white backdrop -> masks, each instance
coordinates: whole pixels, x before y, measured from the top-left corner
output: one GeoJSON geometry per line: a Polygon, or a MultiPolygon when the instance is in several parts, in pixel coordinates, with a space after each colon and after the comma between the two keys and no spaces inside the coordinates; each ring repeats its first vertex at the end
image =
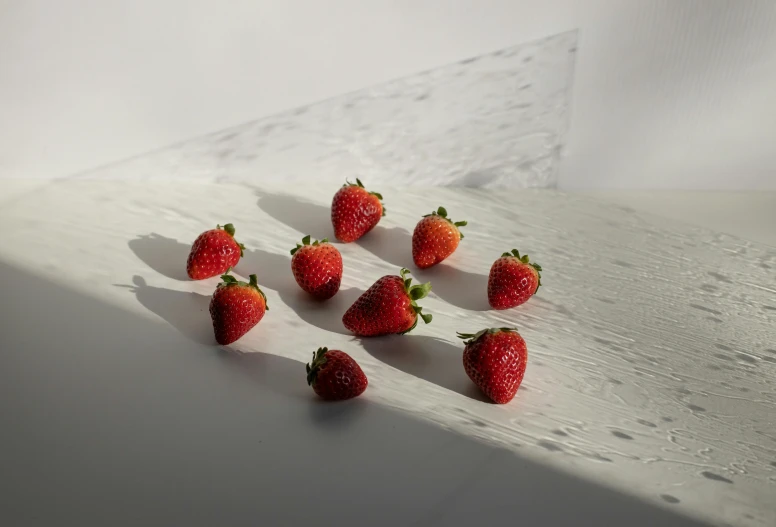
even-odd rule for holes
{"type": "Polygon", "coordinates": [[[776,189],[776,102],[776,3],[771,0],[506,0],[502,1],[288,0],[201,2],[181,0],[0,0],[0,177],[51,177],[69,174],[286,109],[443,64],[565,30],[580,28],[568,148],[559,178],[564,188],[657,188],[776,189]]]}

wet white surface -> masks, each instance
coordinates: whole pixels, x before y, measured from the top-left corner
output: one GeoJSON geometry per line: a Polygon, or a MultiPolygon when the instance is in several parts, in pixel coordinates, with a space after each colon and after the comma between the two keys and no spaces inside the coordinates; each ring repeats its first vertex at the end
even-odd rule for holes
{"type": "MultiPolygon", "coordinates": [[[[0,259],[3,269],[3,410],[14,424],[12,476],[35,482],[15,485],[12,513],[22,514],[37,485],[41,511],[59,479],[92,465],[93,450],[121,452],[98,467],[90,485],[115,476],[126,499],[144,499],[139,479],[158,464],[158,485],[209,470],[221,485],[235,478],[233,515],[252,513],[256,519],[306,520],[305,512],[283,504],[285,498],[307,502],[320,477],[338,479],[328,492],[349,492],[349,503],[366,515],[382,504],[387,491],[394,509],[381,518],[387,523],[464,524],[468,513],[491,522],[517,503],[528,520],[573,524],[581,514],[598,522],[642,521],[644,525],[692,524],[690,517],[718,525],[772,525],[776,519],[776,392],[776,249],[581,196],[536,189],[496,194],[488,190],[372,188],[383,193],[388,214],[374,231],[357,243],[339,246],[346,264],[341,292],[325,305],[307,301],[292,279],[289,250],[305,234],[332,237],[327,205],[337,186],[269,187],[172,181],[154,183],[69,180],[14,194],[0,208],[0,259]],[[359,341],[346,334],[339,318],[359,293],[381,276],[411,265],[409,234],[420,216],[442,204],[456,220],[469,220],[462,246],[445,264],[413,276],[433,283],[432,297],[421,302],[435,320],[406,336],[359,341]],[[245,356],[217,354],[206,306],[217,280],[186,281],[185,260],[191,241],[203,230],[228,221],[235,223],[238,240],[249,248],[236,270],[243,276],[256,272],[271,309],[259,326],[231,348],[245,356]],[[464,374],[456,332],[516,324],[529,345],[529,365],[523,385],[511,405],[497,406],[482,402],[464,374]],[[371,382],[355,416],[315,406],[302,369],[315,348],[326,345],[352,353],[371,382]],[[545,269],[541,293],[523,307],[503,312],[487,311],[485,278],[492,260],[511,247],[527,253],[545,269]],[[222,436],[241,444],[214,452],[206,448],[222,436]],[[469,506],[461,494],[479,502],[493,498],[493,511],[469,506]],[[313,449],[319,439],[327,459],[295,449],[313,449]],[[56,311],[46,299],[46,291],[62,298],[56,311]],[[57,456],[63,426],[68,439],[57,456]]],[[[206,521],[211,511],[200,483],[161,504],[198,502],[187,521],[206,521]]],[[[138,516],[147,524],[162,523],[153,506],[138,516]]],[[[212,493],[213,511],[230,498],[212,493]]],[[[112,494],[106,500],[119,510],[125,504],[112,494]]]]}
{"type": "Polygon", "coordinates": [[[776,192],[762,191],[757,192],[747,191],[732,192],[710,191],[662,190],[664,191],[589,191],[581,192],[596,198],[686,223],[690,223],[722,233],[776,247],[776,192]]]}

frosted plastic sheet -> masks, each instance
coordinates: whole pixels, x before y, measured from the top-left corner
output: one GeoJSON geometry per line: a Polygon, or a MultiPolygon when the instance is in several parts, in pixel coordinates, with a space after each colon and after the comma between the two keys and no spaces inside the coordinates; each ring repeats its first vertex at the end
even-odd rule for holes
{"type": "Polygon", "coordinates": [[[138,179],[182,178],[199,180],[260,183],[270,181],[339,183],[346,177],[357,175],[375,184],[440,185],[493,188],[554,187],[566,137],[577,35],[575,30],[497,51],[274,115],[78,175],[82,177],[138,179]]]}

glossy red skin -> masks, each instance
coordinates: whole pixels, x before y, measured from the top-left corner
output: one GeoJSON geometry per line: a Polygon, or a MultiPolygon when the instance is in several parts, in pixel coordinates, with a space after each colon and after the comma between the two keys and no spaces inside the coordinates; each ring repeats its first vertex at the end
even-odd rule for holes
{"type": "Polygon", "coordinates": [[[461,238],[459,229],[449,221],[439,216],[431,215],[421,219],[414,229],[412,240],[412,254],[415,265],[419,268],[424,269],[435,265],[450,256],[458,246],[461,238]]]}
{"type": "Polygon", "coordinates": [[[410,329],[416,324],[418,316],[412,308],[410,298],[404,288],[404,284],[400,276],[390,275],[381,278],[359,297],[343,316],[343,324],[350,331],[359,336],[369,337],[390,334],[404,333],[410,329]]]}
{"type": "Polygon", "coordinates": [[[495,261],[491,268],[488,283],[488,299],[491,307],[498,310],[508,309],[525,303],[538,290],[539,277],[538,272],[529,265],[512,256],[503,256],[495,261]]]}
{"type": "Polygon", "coordinates": [[[209,309],[213,323],[215,337],[218,344],[225,345],[235,342],[260,322],[266,312],[266,304],[262,295],[252,287],[236,285],[219,286],[212,297],[209,309]]]}
{"type": "Polygon", "coordinates": [[[506,404],[513,399],[523,379],[528,359],[526,343],[517,332],[501,332],[491,334],[486,333],[477,340],[466,345],[463,355],[463,365],[468,376],[482,391],[489,398],[497,404],[506,404]]]}
{"type": "Polygon", "coordinates": [[[338,291],[340,287],[343,269],[343,264],[340,252],[332,244],[324,243],[316,246],[312,245],[303,246],[294,253],[291,263],[292,271],[299,286],[305,291],[318,299],[324,300],[333,297],[338,291]]]}
{"type": "Polygon", "coordinates": [[[187,260],[187,275],[194,280],[200,280],[222,275],[231,267],[235,266],[241,258],[241,248],[231,235],[221,229],[213,229],[203,233],[195,240],[187,260]]]}
{"type": "Polygon", "coordinates": [[[361,187],[348,185],[341,188],[335,195],[332,202],[331,218],[336,238],[342,242],[347,243],[357,240],[375,227],[381,219],[383,212],[383,208],[379,198],[361,187]]]}
{"type": "Polygon", "coordinates": [[[326,362],[318,370],[313,386],[315,393],[325,400],[344,400],[359,396],[367,389],[368,379],[356,361],[347,354],[339,350],[330,350],[325,354],[326,362]]]}

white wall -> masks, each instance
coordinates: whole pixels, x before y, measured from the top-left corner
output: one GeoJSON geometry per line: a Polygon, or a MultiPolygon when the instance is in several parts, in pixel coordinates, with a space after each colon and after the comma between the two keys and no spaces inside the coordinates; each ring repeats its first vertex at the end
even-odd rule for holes
{"type": "Polygon", "coordinates": [[[284,0],[201,2],[182,0],[0,0],[0,177],[48,177],[66,175],[288,108],[567,29],[581,28],[567,157],[561,175],[561,185],[570,188],[642,187],[655,188],[776,188],[776,101],[776,2],[747,0],[467,0],[284,0]]]}

